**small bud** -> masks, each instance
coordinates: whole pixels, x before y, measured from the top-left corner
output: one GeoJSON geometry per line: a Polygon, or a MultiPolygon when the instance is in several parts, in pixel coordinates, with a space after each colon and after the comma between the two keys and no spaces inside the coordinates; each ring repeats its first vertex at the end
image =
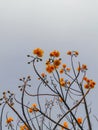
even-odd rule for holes
{"type": "Polygon", "coordinates": [[[5,93],[7,92],[3,92],[3,95],[7,94],[5,93]]]}
{"type": "Polygon", "coordinates": [[[30,64],[30,62],[27,63],[30,64]]]}
{"type": "Polygon", "coordinates": [[[6,91],[9,93],[10,93],[10,91],[6,91]]]}
{"type": "Polygon", "coordinates": [[[30,55],[27,55],[27,57],[30,57],[30,55]]]}

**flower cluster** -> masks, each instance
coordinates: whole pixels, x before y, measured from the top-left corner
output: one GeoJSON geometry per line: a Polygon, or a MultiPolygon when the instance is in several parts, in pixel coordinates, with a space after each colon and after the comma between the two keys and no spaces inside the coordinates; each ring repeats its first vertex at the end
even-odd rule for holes
{"type": "Polygon", "coordinates": [[[24,124],[20,126],[20,130],[29,130],[25,124],[24,124]]]}
{"type": "Polygon", "coordinates": [[[35,104],[31,104],[33,105],[29,108],[28,107],[28,112],[31,113],[34,111],[37,112],[38,111],[37,104],[33,103],[35,104]]]}
{"type": "Polygon", "coordinates": [[[37,48],[33,50],[33,54],[37,55],[38,57],[42,57],[44,53],[44,51],[42,49],[38,48],[37,48]]]}
{"type": "Polygon", "coordinates": [[[83,79],[86,83],[85,85],[84,83],[84,88],[88,89],[91,88],[91,89],[95,87],[96,84],[95,81],[91,80],[93,79],[87,79],[89,78],[85,77],[83,79]]]}
{"type": "MultiPolygon", "coordinates": [[[[0,97],[0,103],[3,107],[2,106],[2,111],[0,115],[0,121],[3,121],[2,116],[5,108],[7,104],[16,115],[18,120],[17,119],[17,124],[16,129],[19,130],[33,130],[42,129],[40,130],[49,129],[54,130],[58,129],[65,130],[65,129],[70,130],[76,129],[78,130],[82,129],[91,130],[92,128],[92,123],[91,123],[89,114],[90,110],[89,106],[87,103],[86,97],[91,90],[95,87],[96,83],[93,79],[89,79],[86,75],[88,68],[86,64],[80,64],[80,62],[75,63],[74,59],[79,55],[79,51],[68,51],[67,53],[70,57],[70,62],[68,67],[67,65],[60,56],[60,52],[58,50],[54,50],[50,52],[49,57],[44,65],[45,65],[44,71],[41,70],[40,65],[38,69],[39,62],[43,61],[42,58],[44,54],[44,52],[41,48],[37,48],[32,51],[33,55],[28,55],[28,57],[33,58],[27,63],[31,64],[32,62],[33,70],[36,74],[38,81],[37,79],[38,82],[33,84],[33,87],[31,84],[31,76],[20,78],[20,81],[22,81],[22,85],[18,86],[21,92],[21,97],[17,98],[14,93],[9,92],[3,92],[3,95],[1,99],[0,97]],[[80,117],[81,109],[82,107],[85,113],[81,116],[80,117]],[[18,103],[21,110],[19,111],[16,106],[18,103]],[[30,103],[35,99],[36,103],[30,103]],[[32,104],[28,107],[27,104],[32,104]]],[[[9,129],[15,129],[13,124],[12,122],[16,120],[12,117],[6,114],[6,127],[9,129]]],[[[4,123],[0,122],[0,125],[2,124],[4,123]]],[[[2,125],[0,127],[2,130],[2,125]]]]}
{"type": "Polygon", "coordinates": [[[12,122],[13,121],[14,121],[13,117],[8,117],[6,120],[7,125],[8,124],[12,122]]]}
{"type": "Polygon", "coordinates": [[[56,50],[55,50],[51,52],[50,51],[50,56],[53,57],[59,57],[60,56],[60,52],[56,50]]]}
{"type": "Polygon", "coordinates": [[[78,56],[79,54],[79,52],[77,51],[69,51],[68,50],[67,55],[73,55],[78,56]]]}

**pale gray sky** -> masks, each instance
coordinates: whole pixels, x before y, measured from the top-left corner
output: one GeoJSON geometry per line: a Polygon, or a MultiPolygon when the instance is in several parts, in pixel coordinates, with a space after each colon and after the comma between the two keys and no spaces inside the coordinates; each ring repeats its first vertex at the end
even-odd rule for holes
{"type": "MultiPolygon", "coordinates": [[[[89,69],[88,72],[89,77],[93,78],[97,83],[98,63],[97,57],[98,53],[98,0],[0,0],[0,90],[2,91],[8,88],[17,88],[18,83],[19,83],[18,79],[22,76],[27,75],[32,71],[31,67],[26,64],[28,60],[25,55],[32,53],[33,48],[39,47],[44,49],[46,54],[52,50],[57,49],[64,53],[68,50],[77,50],[81,53],[79,57],[81,62],[87,64],[89,69]]],[[[91,101],[95,100],[96,96],[98,99],[98,90],[97,85],[94,91],[93,89],[91,101]]],[[[93,107],[94,113],[98,115],[98,106],[97,102],[93,102],[93,107]]]]}

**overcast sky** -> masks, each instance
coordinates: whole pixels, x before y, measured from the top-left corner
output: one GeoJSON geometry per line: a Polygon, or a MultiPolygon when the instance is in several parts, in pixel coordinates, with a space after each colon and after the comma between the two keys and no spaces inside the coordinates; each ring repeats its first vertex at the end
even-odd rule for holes
{"type": "MultiPolygon", "coordinates": [[[[33,49],[37,47],[44,48],[46,55],[52,50],[56,49],[64,53],[68,50],[79,50],[80,54],[79,58],[82,63],[86,63],[88,66],[88,75],[92,78],[97,82],[98,72],[98,57],[97,59],[98,51],[98,0],[0,0],[0,91],[1,89],[0,96],[2,91],[10,88],[12,89],[16,89],[19,82],[18,80],[21,76],[25,76],[29,74],[32,69],[26,63],[29,61],[26,57],[27,54],[31,54],[33,49]]],[[[96,96],[98,99],[98,90],[97,85],[94,91],[93,89],[91,101],[95,100],[96,96]]],[[[98,101],[92,103],[93,107],[94,113],[98,115],[98,101]]],[[[98,129],[93,129],[96,130],[98,129]]]]}

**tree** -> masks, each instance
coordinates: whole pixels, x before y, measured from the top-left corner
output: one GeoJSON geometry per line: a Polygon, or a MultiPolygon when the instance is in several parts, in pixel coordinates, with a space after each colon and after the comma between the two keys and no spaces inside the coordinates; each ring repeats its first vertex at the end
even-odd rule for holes
{"type": "Polygon", "coordinates": [[[64,63],[64,59],[60,58],[60,52],[56,50],[50,52],[49,57],[45,63],[44,62],[45,68],[45,70],[39,69],[42,64],[43,60],[42,58],[44,54],[43,50],[39,48],[37,48],[33,50],[33,55],[27,55],[27,57],[31,58],[31,61],[27,63],[33,65],[33,71],[35,72],[36,76],[31,79],[31,76],[20,78],[22,85],[18,86],[20,93],[17,98],[17,93],[15,96],[15,93],[10,91],[4,92],[2,97],[0,100],[1,105],[2,109],[1,108],[0,123],[0,130],[4,129],[3,128],[3,121],[4,121],[3,117],[6,116],[6,126],[8,129],[15,130],[70,130],[92,130],[91,115],[91,108],[92,107],[88,106],[87,100],[87,96],[91,90],[95,87],[96,83],[92,79],[88,78],[86,74],[88,69],[86,64],[82,64],[81,66],[80,62],[76,62],[76,59],[79,54],[77,51],[68,51],[67,54],[70,58],[70,60],[71,66],[69,67],[64,63]],[[8,114],[8,109],[4,109],[8,106],[11,110],[8,114]],[[33,85],[31,85],[31,84],[32,79],[33,81],[33,85]]]}

